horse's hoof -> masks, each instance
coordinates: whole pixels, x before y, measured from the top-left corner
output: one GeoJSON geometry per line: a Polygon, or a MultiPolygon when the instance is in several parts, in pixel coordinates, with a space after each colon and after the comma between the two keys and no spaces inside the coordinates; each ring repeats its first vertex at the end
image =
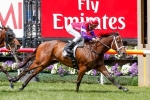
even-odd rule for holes
{"type": "Polygon", "coordinates": [[[15,76],[8,81],[15,82],[17,81],[17,77],[15,76]]]}
{"type": "Polygon", "coordinates": [[[24,89],[23,88],[19,88],[20,91],[24,89]]]}
{"type": "Polygon", "coordinates": [[[10,86],[13,90],[14,89],[14,85],[12,84],[10,84],[10,86]]]}
{"type": "Polygon", "coordinates": [[[10,81],[10,86],[13,90],[14,86],[13,83],[14,82],[10,81]]]}
{"type": "Polygon", "coordinates": [[[125,88],[122,90],[125,92],[129,91],[129,89],[125,88]]]}

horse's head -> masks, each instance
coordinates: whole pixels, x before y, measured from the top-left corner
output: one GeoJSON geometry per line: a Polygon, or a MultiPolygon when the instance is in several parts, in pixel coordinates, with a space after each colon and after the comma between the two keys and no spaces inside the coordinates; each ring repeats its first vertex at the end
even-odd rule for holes
{"type": "Polygon", "coordinates": [[[5,40],[4,41],[6,45],[6,48],[10,50],[10,49],[13,50],[18,50],[21,46],[21,45],[17,39],[16,40],[15,34],[11,28],[7,27],[3,27],[2,30],[3,33],[4,31],[5,35],[5,40]]]}
{"type": "Polygon", "coordinates": [[[113,41],[111,43],[111,48],[115,50],[121,57],[125,58],[126,56],[126,51],[124,46],[123,43],[121,36],[120,37],[119,33],[115,32],[112,36],[113,37],[113,41]]]}
{"type": "Polygon", "coordinates": [[[121,57],[122,59],[122,57],[125,58],[126,56],[126,51],[124,46],[123,43],[122,39],[118,32],[114,32],[109,34],[103,35],[102,39],[104,37],[106,38],[104,40],[108,43],[104,44],[101,40],[100,42],[105,46],[108,48],[115,50],[121,57]]]}

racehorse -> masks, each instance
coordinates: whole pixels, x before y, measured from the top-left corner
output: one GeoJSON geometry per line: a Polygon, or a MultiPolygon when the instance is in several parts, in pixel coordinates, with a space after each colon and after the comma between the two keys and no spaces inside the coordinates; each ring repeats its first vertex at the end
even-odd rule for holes
{"type": "MultiPolygon", "coordinates": [[[[15,60],[17,60],[16,62],[18,62],[18,59],[17,59],[16,54],[16,50],[18,50],[21,46],[21,45],[17,39],[16,40],[15,33],[13,31],[10,27],[5,27],[3,24],[1,28],[0,26],[1,31],[0,29],[0,49],[2,47],[6,47],[9,51],[10,49],[11,54],[15,57],[15,60]]],[[[4,66],[0,66],[0,70],[5,73],[5,74],[8,79],[8,80],[12,78],[11,77],[8,73],[3,67],[4,66]]],[[[10,84],[12,88],[12,86],[14,85],[10,84]]]]}
{"type": "Polygon", "coordinates": [[[0,29],[0,48],[6,46],[6,48],[10,50],[14,50],[14,51],[19,49],[21,46],[21,45],[17,39],[16,40],[15,34],[11,28],[9,27],[5,27],[3,24],[1,28],[0,26],[1,31],[0,29]]]}
{"type": "MultiPolygon", "coordinates": [[[[106,53],[109,49],[113,49],[119,54],[123,56],[124,55],[126,55],[126,51],[123,45],[123,42],[119,33],[115,32],[113,32],[109,33],[101,34],[98,41],[94,42],[85,42],[83,48],[77,48],[76,53],[76,57],[78,68],[78,74],[76,86],[76,90],[78,93],[80,84],[85,73],[86,72],[92,69],[95,69],[103,74],[107,78],[115,85],[120,89],[121,89],[124,91],[128,91],[128,89],[122,86],[115,81],[109,73],[104,63],[104,53],[106,53]]],[[[26,60],[22,66],[22,67],[29,61],[34,58],[33,63],[28,67],[19,75],[11,79],[11,81],[15,82],[17,81],[28,72],[32,70],[31,74],[23,84],[20,90],[23,90],[34,76],[35,76],[42,71],[42,70],[50,65],[60,62],[66,66],[74,68],[74,67],[70,58],[66,57],[63,57],[62,52],[63,54],[63,48],[64,48],[66,44],[67,43],[59,40],[55,40],[51,41],[47,41],[40,44],[29,58],[28,56],[26,60]]]]}

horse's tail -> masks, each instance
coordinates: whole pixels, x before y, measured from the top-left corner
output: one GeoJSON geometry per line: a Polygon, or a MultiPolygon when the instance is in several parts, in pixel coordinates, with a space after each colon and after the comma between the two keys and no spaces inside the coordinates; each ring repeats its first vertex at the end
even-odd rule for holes
{"type": "Polygon", "coordinates": [[[34,58],[35,58],[37,49],[35,49],[33,53],[25,59],[25,60],[22,64],[18,66],[18,70],[20,68],[23,68],[28,62],[34,58]]]}

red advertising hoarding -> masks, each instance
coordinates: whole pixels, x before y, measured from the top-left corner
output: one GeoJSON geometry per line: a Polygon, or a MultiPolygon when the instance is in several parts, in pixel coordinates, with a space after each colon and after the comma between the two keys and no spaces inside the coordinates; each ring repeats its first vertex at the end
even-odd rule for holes
{"type": "Polygon", "coordinates": [[[98,18],[100,24],[95,31],[96,35],[100,33],[105,32],[118,31],[124,39],[125,38],[137,38],[137,0],[89,0],[41,0],[41,19],[42,37],[59,38],[66,38],[73,37],[67,33],[65,29],[65,28],[69,23],[81,21],[87,21],[90,19],[94,18],[98,18]]]}

